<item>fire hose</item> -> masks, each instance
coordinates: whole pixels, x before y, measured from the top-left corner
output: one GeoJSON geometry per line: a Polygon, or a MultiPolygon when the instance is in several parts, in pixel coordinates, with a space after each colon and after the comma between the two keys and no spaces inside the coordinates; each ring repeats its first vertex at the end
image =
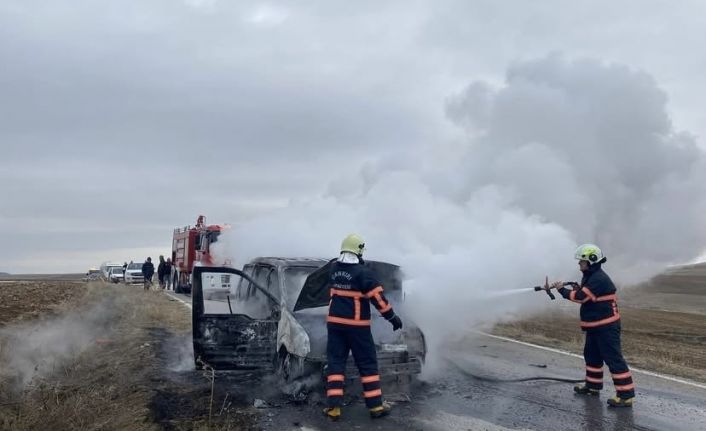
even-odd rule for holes
{"type": "Polygon", "coordinates": [[[545,376],[536,376],[523,378],[509,379],[502,379],[479,375],[471,372],[465,369],[453,361],[448,360],[460,373],[466,376],[482,382],[497,383],[516,383],[534,381],[554,381],[566,383],[579,383],[584,382],[584,379],[573,379],[545,376]]]}

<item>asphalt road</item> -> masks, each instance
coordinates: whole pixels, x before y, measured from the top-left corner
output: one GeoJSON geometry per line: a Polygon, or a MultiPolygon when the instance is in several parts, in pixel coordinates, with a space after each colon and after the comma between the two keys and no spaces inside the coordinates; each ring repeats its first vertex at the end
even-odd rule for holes
{"type": "MultiPolygon", "coordinates": [[[[492,383],[473,377],[478,376],[505,379],[546,376],[574,379],[583,377],[583,360],[574,357],[497,339],[478,334],[456,343],[428,364],[422,382],[409,392],[410,401],[400,401],[400,397],[390,394],[396,400],[392,414],[387,418],[375,421],[369,419],[361,401],[354,402],[344,409],[344,417],[334,426],[321,415],[320,394],[313,393],[309,403],[294,405],[283,395],[275,395],[263,385],[258,389],[247,388],[254,398],[261,397],[275,407],[262,410],[261,428],[269,430],[322,430],[329,429],[352,430],[496,430],[513,429],[550,430],[706,430],[706,389],[635,372],[634,377],[637,387],[636,405],[631,409],[615,409],[606,407],[606,399],[614,394],[607,372],[606,387],[601,396],[588,398],[574,395],[571,384],[558,382],[492,383]]],[[[191,299],[184,295],[175,295],[187,302],[191,299]]]]}

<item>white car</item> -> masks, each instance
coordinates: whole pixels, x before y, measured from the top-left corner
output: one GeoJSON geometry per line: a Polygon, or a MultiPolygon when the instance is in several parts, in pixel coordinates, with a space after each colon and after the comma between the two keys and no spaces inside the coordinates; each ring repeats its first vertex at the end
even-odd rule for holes
{"type": "Polygon", "coordinates": [[[142,263],[130,263],[127,268],[125,273],[124,280],[125,284],[144,283],[144,278],[142,272],[142,263]]]}
{"type": "Polygon", "coordinates": [[[100,268],[102,276],[104,280],[110,280],[109,276],[110,274],[110,270],[115,267],[122,269],[122,264],[118,262],[104,262],[101,266],[100,268]]]}
{"type": "Polygon", "coordinates": [[[113,283],[118,283],[123,281],[124,279],[123,271],[122,267],[113,267],[109,270],[108,275],[108,280],[113,283]]]}

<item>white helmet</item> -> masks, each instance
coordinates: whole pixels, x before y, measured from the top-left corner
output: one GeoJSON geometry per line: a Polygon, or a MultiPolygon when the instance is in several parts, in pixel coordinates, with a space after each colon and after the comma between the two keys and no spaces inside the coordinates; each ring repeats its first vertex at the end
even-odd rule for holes
{"type": "Polygon", "coordinates": [[[583,244],[576,249],[575,256],[575,260],[582,260],[586,261],[590,264],[598,263],[602,262],[605,258],[600,248],[593,244],[583,244]]]}
{"type": "Polygon", "coordinates": [[[362,256],[365,249],[365,242],[362,237],[356,234],[350,234],[343,239],[341,246],[341,253],[346,252],[354,253],[359,256],[362,256]]]}

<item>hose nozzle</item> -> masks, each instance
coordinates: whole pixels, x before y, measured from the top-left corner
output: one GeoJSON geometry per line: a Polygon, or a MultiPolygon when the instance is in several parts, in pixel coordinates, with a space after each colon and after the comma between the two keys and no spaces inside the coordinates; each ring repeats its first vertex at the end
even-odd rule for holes
{"type": "Polygon", "coordinates": [[[535,286],[533,290],[538,291],[544,290],[550,298],[551,300],[555,300],[556,299],[554,294],[552,293],[548,283],[548,277],[549,276],[545,277],[545,282],[544,286],[535,286]]]}

